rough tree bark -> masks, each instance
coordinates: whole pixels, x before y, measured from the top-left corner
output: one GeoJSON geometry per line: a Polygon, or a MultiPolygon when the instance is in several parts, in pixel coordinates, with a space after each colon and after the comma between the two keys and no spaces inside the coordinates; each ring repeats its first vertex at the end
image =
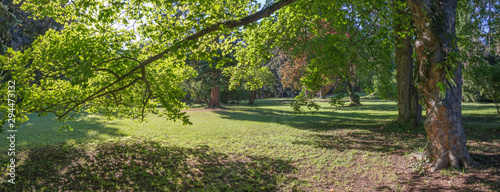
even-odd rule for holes
{"type": "Polygon", "coordinates": [[[212,72],[212,74],[214,77],[213,83],[211,91],[210,101],[208,107],[211,108],[215,108],[220,107],[220,87],[221,86],[217,85],[217,80],[216,80],[219,76],[220,70],[216,69],[215,68],[212,72]]]}
{"type": "MultiPolygon", "coordinates": [[[[221,71],[215,66],[218,64],[214,63],[214,66],[211,66],[214,68],[211,73],[213,78],[212,83],[213,83],[211,91],[210,102],[208,106],[208,108],[215,108],[220,107],[220,86],[218,85],[219,81],[218,80],[221,75],[221,71]]],[[[214,40],[214,44],[218,44],[220,43],[220,39],[218,34],[214,40]]],[[[215,60],[218,61],[218,59],[215,60]]]]}
{"type": "Polygon", "coordinates": [[[418,69],[417,84],[421,92],[426,108],[427,118],[425,122],[425,129],[427,133],[428,141],[426,154],[433,162],[430,172],[449,167],[459,168],[478,164],[470,157],[466,144],[466,139],[462,123],[461,101],[462,79],[462,73],[459,64],[454,60],[450,54],[457,51],[455,24],[457,0],[438,0],[434,1],[426,0],[408,0],[413,16],[417,33],[415,47],[418,59],[416,64],[418,69]],[[446,72],[445,68],[452,71],[455,85],[445,78],[446,72]],[[445,97],[440,96],[440,91],[439,81],[446,85],[445,97]]]}
{"type": "Polygon", "coordinates": [[[211,90],[211,94],[209,106],[207,107],[212,108],[220,107],[220,87],[216,85],[213,85],[211,90]]]}
{"type": "Polygon", "coordinates": [[[403,18],[410,12],[402,7],[396,7],[395,25],[394,28],[396,36],[395,49],[395,60],[397,73],[396,78],[398,94],[398,117],[397,122],[410,124],[412,126],[416,127],[421,124],[422,109],[419,103],[419,98],[417,89],[413,84],[413,62],[412,53],[413,55],[412,36],[410,33],[409,25],[403,18]]]}

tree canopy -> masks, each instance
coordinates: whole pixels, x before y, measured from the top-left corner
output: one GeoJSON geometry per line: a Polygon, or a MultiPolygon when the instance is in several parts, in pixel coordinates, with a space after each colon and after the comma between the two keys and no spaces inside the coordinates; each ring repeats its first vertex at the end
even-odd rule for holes
{"type": "Polygon", "coordinates": [[[219,44],[212,44],[213,39],[219,34],[242,31],[238,27],[247,25],[271,14],[294,0],[278,2],[259,11],[254,1],[204,1],[198,2],[182,1],[75,1],[23,2],[22,7],[26,10],[32,12],[36,18],[50,17],[65,25],[61,31],[50,30],[43,36],[38,37],[30,49],[22,51],[9,50],[6,55],[1,56],[1,60],[6,63],[5,69],[11,70],[19,88],[17,93],[24,101],[18,108],[18,112],[38,112],[42,114],[53,113],[63,121],[75,114],[83,111],[104,113],[110,117],[123,116],[142,119],[147,112],[164,115],[173,120],[181,120],[186,124],[190,123],[187,117],[181,110],[185,108],[184,103],[179,100],[185,95],[178,85],[185,79],[192,75],[192,71],[185,67],[184,60],[189,59],[207,60],[216,55],[217,48],[228,51],[229,43],[239,35],[235,33],[232,38],[219,44]],[[164,110],[156,108],[160,103],[164,110]],[[131,28],[115,27],[118,25],[126,26],[131,28]]]}
{"type": "MultiPolygon", "coordinates": [[[[260,65],[271,57],[272,49],[281,48],[296,58],[308,53],[305,75],[301,80],[308,89],[317,90],[331,82],[335,75],[344,77],[348,83],[352,66],[367,76],[374,76],[389,83],[387,69],[393,66],[391,57],[394,40],[390,34],[394,29],[390,21],[394,10],[384,8],[387,2],[379,0],[364,1],[360,0],[339,1],[281,0],[260,8],[254,0],[207,0],[201,1],[179,0],[172,1],[140,0],[85,0],[75,1],[59,0],[55,1],[24,1],[21,6],[38,18],[50,17],[63,26],[61,30],[50,29],[36,40],[29,49],[20,51],[9,49],[6,54],[0,56],[3,69],[11,71],[16,83],[17,94],[21,100],[16,113],[37,112],[42,115],[52,113],[62,120],[71,119],[72,115],[85,111],[102,113],[110,117],[127,117],[143,119],[146,113],[164,115],[173,120],[181,120],[185,124],[191,124],[184,110],[186,105],[181,101],[185,94],[180,85],[182,81],[194,75],[194,71],[184,63],[189,60],[200,60],[213,62],[212,58],[234,52],[239,64],[231,69],[231,87],[245,80],[251,89],[262,85],[264,76],[272,76],[260,65]],[[218,43],[212,41],[220,35],[229,36],[218,43]],[[232,44],[241,37],[237,45],[232,44]],[[314,34],[314,38],[309,39],[310,34],[314,34]]],[[[429,150],[431,159],[436,161],[435,170],[448,166],[457,167],[474,164],[467,150],[461,118],[461,69],[459,65],[455,26],[457,1],[435,1],[407,0],[415,25],[416,81],[427,110],[426,130],[429,135],[429,150]]],[[[220,67],[226,60],[215,61],[220,67]]]]}

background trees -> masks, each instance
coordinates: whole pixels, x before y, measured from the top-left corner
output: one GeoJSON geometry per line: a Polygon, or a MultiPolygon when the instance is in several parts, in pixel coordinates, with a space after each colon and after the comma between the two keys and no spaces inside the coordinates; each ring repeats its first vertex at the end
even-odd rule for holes
{"type": "Polygon", "coordinates": [[[464,99],[470,101],[484,101],[484,97],[493,101],[497,107],[497,112],[500,117],[499,99],[500,101],[499,90],[499,79],[500,75],[498,71],[499,66],[500,48],[499,44],[500,34],[497,30],[500,24],[500,17],[498,13],[500,10],[500,1],[488,0],[490,1],[473,1],[461,2],[457,12],[457,29],[458,43],[461,54],[461,58],[464,62],[464,84],[463,89],[464,95],[464,99]]]}
{"type": "MultiPolygon", "coordinates": [[[[17,71],[14,75],[23,88],[19,95],[26,101],[26,106],[21,111],[53,113],[64,120],[72,114],[84,111],[100,112],[109,116],[124,116],[142,119],[148,112],[164,115],[171,119],[189,123],[187,116],[181,111],[186,106],[181,100],[185,94],[179,84],[194,74],[185,64],[186,60],[203,61],[218,55],[215,50],[221,50],[224,57],[232,47],[231,40],[223,43],[213,43],[214,39],[223,34],[236,33],[229,38],[243,37],[235,54],[239,64],[231,69],[231,86],[235,87],[244,82],[248,90],[255,91],[271,74],[260,66],[268,57],[273,47],[286,47],[295,58],[306,52],[307,67],[301,81],[307,90],[318,90],[332,82],[337,77],[351,86],[352,78],[368,78],[368,74],[380,70],[386,73],[375,73],[381,82],[393,80],[382,75],[387,73],[391,67],[393,43],[387,33],[392,29],[380,19],[391,11],[382,7],[379,1],[307,1],[281,0],[258,11],[254,1],[174,1],[158,2],[130,1],[79,1],[62,4],[58,2],[27,2],[22,6],[42,17],[49,16],[65,26],[61,31],[50,30],[33,44],[33,48],[24,52],[10,51],[0,59],[6,62],[5,69],[17,71]],[[132,25],[130,30],[112,27],[118,23],[127,26],[132,25]],[[305,41],[308,34],[315,34],[315,38],[310,41],[305,41]],[[41,74],[34,84],[36,70],[41,74]],[[325,31],[322,20],[329,24],[325,31]],[[157,110],[159,104],[166,110],[157,110]]],[[[474,164],[466,149],[461,117],[461,74],[455,37],[455,19],[456,1],[435,1],[431,3],[415,0],[408,0],[412,12],[417,34],[415,44],[417,73],[416,80],[428,113],[426,128],[429,138],[429,155],[436,163],[433,170],[450,166],[457,167],[474,164]]],[[[402,48],[408,48],[408,39],[397,33],[397,38],[405,44],[402,48]]],[[[399,77],[407,77],[411,74],[407,70],[399,77]]],[[[406,62],[410,51],[405,50],[406,62]]],[[[406,100],[412,97],[400,96],[406,100]]]]}
{"type": "Polygon", "coordinates": [[[255,7],[240,9],[249,5],[249,1],[233,2],[229,4],[222,2],[206,2],[202,4],[192,4],[188,2],[152,2],[148,4],[134,0],[127,3],[119,1],[81,1],[63,5],[53,2],[47,4],[27,2],[22,6],[42,17],[50,16],[67,26],[60,32],[50,30],[33,45],[33,49],[25,52],[10,52],[7,58],[1,58],[8,63],[8,68],[19,71],[15,78],[20,79],[19,85],[26,87],[21,95],[26,100],[28,107],[23,110],[45,113],[53,113],[63,120],[69,117],[68,115],[84,111],[94,112],[98,111],[110,116],[125,116],[135,118],[141,118],[148,112],[164,115],[173,120],[179,119],[186,123],[190,123],[182,110],[185,105],[180,99],[185,95],[178,85],[192,74],[184,65],[185,53],[194,52],[191,57],[200,59],[213,57],[214,52],[204,52],[209,48],[225,48],[229,44],[212,44],[214,37],[218,35],[210,32],[231,29],[248,24],[268,15],[292,1],[282,1],[264,10],[248,16],[249,11],[254,11],[255,7]],[[40,70],[44,76],[38,85],[32,85],[28,82],[34,78],[32,70],[40,70]],[[115,23],[126,25],[131,21],[135,22],[131,31],[112,27],[115,23]],[[35,59],[36,64],[26,67],[26,60],[35,59]],[[179,9],[189,11],[184,16],[176,14],[179,9]],[[155,108],[160,102],[165,111],[159,111],[155,108]],[[231,15],[221,14],[222,9],[235,14],[231,15]],[[175,18],[183,17],[182,23],[175,18]],[[18,70],[25,67],[31,70],[18,70]],[[70,22],[77,18],[79,22],[70,22]],[[142,38],[136,40],[136,34],[142,38]],[[65,17],[70,14],[74,17],[65,17]],[[65,78],[53,78],[56,76],[65,78]]]}

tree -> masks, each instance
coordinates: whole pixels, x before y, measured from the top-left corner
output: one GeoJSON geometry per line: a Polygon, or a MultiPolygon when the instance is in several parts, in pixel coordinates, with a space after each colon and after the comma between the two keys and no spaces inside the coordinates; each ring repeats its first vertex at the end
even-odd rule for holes
{"type": "MultiPolygon", "coordinates": [[[[455,21],[457,1],[431,1],[408,0],[417,33],[415,47],[417,57],[416,68],[417,74],[415,78],[427,112],[425,127],[428,136],[427,155],[434,163],[431,172],[447,167],[459,168],[465,166],[475,165],[476,163],[470,156],[467,149],[464,131],[462,124],[461,105],[461,69],[457,57],[457,51],[455,27],[455,21]]],[[[303,21],[304,15],[312,15],[317,16],[317,8],[310,4],[305,5],[299,2],[292,7],[287,7],[288,11],[284,11],[282,18],[287,19],[287,23],[293,23],[298,26],[303,26],[299,23],[303,21]],[[299,7],[314,7],[306,10],[313,10],[308,12],[299,7]],[[295,13],[293,16],[287,13],[295,13]]],[[[328,70],[323,64],[318,63],[317,67],[313,72],[320,72],[328,70]]],[[[335,17],[335,21],[343,21],[342,17],[350,18],[339,11],[335,17]]],[[[309,85],[316,86],[321,85],[320,78],[312,79],[309,85]]],[[[364,18],[358,20],[370,22],[370,18],[364,18]]],[[[329,2],[322,1],[322,5],[328,6],[329,2]]],[[[357,7],[353,5],[344,9],[353,9],[357,7]]],[[[336,61],[344,58],[335,58],[336,61]]],[[[321,12],[323,16],[328,13],[321,12]]],[[[355,10],[347,13],[355,13],[355,10]]],[[[284,33],[289,35],[294,33],[284,33]]]]}
{"type": "Polygon", "coordinates": [[[276,3],[258,12],[248,14],[257,8],[240,9],[244,6],[251,5],[248,0],[229,3],[216,1],[209,1],[195,5],[187,1],[177,3],[171,2],[152,2],[148,4],[137,1],[126,3],[119,1],[78,1],[63,5],[57,3],[25,2],[23,7],[34,13],[36,17],[51,16],[58,22],[68,24],[61,32],[50,30],[33,44],[33,49],[25,52],[10,51],[2,60],[8,63],[6,67],[17,72],[16,77],[19,81],[18,85],[26,87],[19,95],[23,97],[28,107],[18,111],[38,112],[42,114],[53,113],[61,120],[71,119],[71,115],[83,111],[94,112],[98,111],[109,116],[124,116],[142,119],[147,111],[165,116],[174,120],[181,120],[186,124],[190,123],[183,110],[185,104],[180,101],[184,94],[178,86],[183,80],[190,76],[184,69],[185,53],[193,52],[191,56],[201,60],[212,57],[214,52],[206,53],[207,49],[227,46],[227,44],[212,44],[217,31],[225,31],[249,24],[276,11],[295,0],[288,0],[276,3]],[[125,30],[112,27],[115,23],[127,24],[131,19],[134,23],[134,30],[125,30]],[[30,81],[34,78],[32,70],[40,70],[43,76],[39,84],[31,84],[30,81]],[[181,23],[174,18],[178,9],[190,10],[181,23]],[[36,62],[26,70],[20,70],[26,67],[26,61],[32,59],[36,62]],[[220,15],[221,9],[227,9],[236,15],[220,15]],[[155,108],[159,103],[166,109],[162,112],[155,108]],[[136,41],[136,34],[143,37],[136,41]],[[78,22],[70,22],[77,18],[78,22]]]}
{"type": "Polygon", "coordinates": [[[411,27],[411,22],[410,11],[405,2],[395,1],[393,4],[394,8],[393,13],[395,41],[395,61],[397,74],[396,78],[398,94],[398,116],[397,123],[408,123],[415,127],[421,124],[422,109],[419,103],[418,89],[413,84],[413,50],[412,41],[413,37],[411,27]]]}
{"type": "MultiPolygon", "coordinates": [[[[62,28],[61,24],[57,23],[51,18],[47,18],[40,20],[29,19],[30,13],[22,10],[19,4],[15,4],[11,1],[5,0],[0,0],[0,55],[7,54],[7,50],[9,49],[17,51],[23,51],[30,48],[32,43],[39,35],[43,35],[48,29],[53,29],[57,30],[62,28]]],[[[6,62],[0,59],[0,90],[4,90],[9,81],[14,80],[11,75],[14,71],[9,69],[6,62]]],[[[8,106],[8,102],[3,102],[0,106],[0,116],[3,116],[0,120],[0,126],[6,122],[2,120],[8,119],[8,113],[4,112],[12,108],[8,106]]],[[[18,123],[27,119],[27,116],[13,108],[13,116],[14,114],[18,123]]],[[[23,105],[22,98],[17,97],[15,98],[10,98],[16,100],[16,107],[22,107],[23,105]]],[[[38,70],[33,73],[39,75],[38,70]]]]}
{"type": "MultiPolygon", "coordinates": [[[[222,71],[227,67],[236,65],[236,62],[232,53],[223,56],[221,50],[215,50],[217,55],[209,59],[209,61],[187,61],[189,66],[196,70],[197,76],[186,80],[184,84],[185,88],[189,90],[190,94],[194,96],[199,100],[203,100],[208,106],[208,108],[213,108],[220,107],[221,91],[227,89],[229,84],[229,78],[223,75],[222,71]]],[[[217,38],[214,42],[219,43],[224,41],[224,39],[217,38]]]]}
{"type": "MultiPolygon", "coordinates": [[[[261,67],[257,68],[252,68],[252,70],[246,70],[244,74],[238,74],[237,79],[239,80],[235,81],[234,79],[231,81],[230,88],[234,90],[241,86],[243,86],[248,92],[248,104],[252,106],[257,98],[257,91],[262,88],[267,86],[271,87],[275,86],[274,76],[268,67],[261,67]]],[[[235,78],[235,74],[234,71],[238,69],[235,67],[229,67],[224,70],[224,74],[232,77],[230,78],[235,78]]]]}
{"type": "MultiPolygon", "coordinates": [[[[67,26],[60,32],[50,30],[34,44],[32,50],[22,52],[10,51],[0,59],[7,63],[8,70],[15,70],[19,85],[24,87],[19,93],[25,100],[26,106],[22,111],[53,113],[64,120],[70,112],[99,111],[109,116],[118,115],[141,118],[146,112],[161,113],[156,108],[160,102],[168,118],[189,123],[186,114],[181,112],[185,105],[180,100],[184,94],[178,85],[190,75],[183,70],[186,53],[196,53],[189,57],[206,58],[212,56],[203,54],[210,46],[223,48],[227,45],[215,45],[211,43],[218,32],[239,31],[243,25],[250,35],[244,35],[245,53],[236,54],[240,63],[233,72],[252,70],[261,63],[258,57],[267,53],[266,39],[278,39],[293,38],[298,34],[296,28],[305,27],[304,17],[325,17],[340,24],[335,26],[338,31],[363,34],[357,39],[332,35],[326,50],[315,50],[315,53],[327,53],[327,49],[339,49],[349,55],[337,55],[331,58],[340,61],[365,57],[357,51],[348,51],[362,48],[371,42],[369,37],[381,37],[386,31],[374,30],[378,19],[378,14],[372,10],[379,2],[352,1],[340,3],[336,1],[309,1],[281,0],[255,13],[256,7],[249,1],[202,1],[195,3],[188,1],[165,2],[121,1],[111,0],[105,3],[101,1],[73,1],[64,5],[54,2],[27,2],[22,6],[40,16],[50,16],[67,26]],[[131,31],[112,28],[113,23],[127,23],[132,19],[138,27],[131,31]],[[43,76],[39,84],[31,84],[33,70],[40,70],[43,76]],[[173,18],[177,9],[190,10],[181,22],[173,18]],[[349,47],[340,45],[334,40],[358,42],[349,47]],[[275,23],[286,26],[290,33],[282,33],[284,28],[272,28],[275,23]],[[255,23],[259,19],[269,16],[279,10],[275,16],[255,23]],[[26,67],[27,60],[37,61],[26,67]],[[135,42],[136,33],[143,38],[135,42]],[[220,14],[226,12],[235,12],[231,15],[220,14]],[[360,25],[344,25],[348,22],[354,23],[360,25]]],[[[417,55],[417,83],[427,110],[426,130],[429,142],[428,148],[429,156],[435,161],[432,171],[448,167],[458,167],[475,164],[467,150],[461,115],[461,70],[456,59],[455,22],[456,1],[432,1],[408,0],[417,32],[415,47],[417,55]]],[[[330,67],[322,58],[308,64],[317,67],[311,72],[319,74],[330,67]]],[[[313,78],[305,83],[310,87],[320,87],[322,78],[313,78]]],[[[377,58],[382,61],[381,57],[366,56],[368,63],[370,58],[377,58]]]]}
{"type": "MultiPolygon", "coordinates": [[[[293,90],[301,90],[304,86],[299,82],[305,75],[307,65],[306,56],[296,58],[291,61],[293,59],[287,59],[280,65],[279,72],[281,82],[284,88],[289,88],[293,90]]],[[[326,94],[334,87],[335,83],[331,83],[324,85],[322,85],[318,93],[322,99],[326,99],[326,94]]],[[[288,56],[283,53],[284,52],[279,52],[277,57],[287,58],[288,56]]],[[[329,80],[326,77],[325,80],[329,80]]],[[[303,91],[309,91],[304,89],[303,91]]]]}
{"type": "Polygon", "coordinates": [[[427,118],[425,122],[425,127],[428,139],[427,150],[427,155],[434,163],[430,171],[434,171],[448,167],[453,167],[458,169],[464,166],[470,166],[476,164],[469,154],[466,144],[465,133],[462,124],[461,99],[462,77],[461,67],[458,61],[458,51],[456,39],[455,23],[457,3],[457,0],[447,1],[442,0],[436,1],[409,0],[409,6],[413,14],[412,17],[416,27],[417,35],[415,45],[417,57],[417,84],[421,92],[427,113],[427,118]]]}
{"type": "MultiPolygon", "coordinates": [[[[325,16],[320,19],[314,19],[314,17],[305,16],[303,20],[304,25],[297,31],[295,36],[286,37],[290,43],[285,43],[285,48],[292,59],[289,59],[289,64],[285,65],[283,74],[288,76],[285,80],[284,84],[290,84],[294,83],[302,89],[307,90],[319,91],[326,87],[330,87],[334,84],[342,84],[346,86],[351,104],[351,105],[360,104],[359,97],[354,92],[354,85],[363,73],[359,72],[361,68],[374,63],[375,59],[369,56],[368,50],[360,47],[369,46],[369,41],[365,40],[370,36],[374,27],[369,25],[376,21],[368,19],[368,22],[363,21],[355,14],[360,14],[353,4],[351,5],[347,3],[341,6],[333,6],[325,11],[338,9],[338,13],[346,18],[341,24],[332,25],[328,22],[335,22],[334,19],[325,16]],[[305,85],[307,89],[301,87],[305,85]]],[[[313,9],[312,14],[317,14],[322,11],[313,9]]],[[[334,14],[333,17],[340,16],[334,14]]]]}

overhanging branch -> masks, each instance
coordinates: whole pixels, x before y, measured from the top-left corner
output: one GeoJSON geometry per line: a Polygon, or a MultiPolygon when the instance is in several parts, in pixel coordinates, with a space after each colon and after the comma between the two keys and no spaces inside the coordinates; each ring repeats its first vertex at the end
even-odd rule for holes
{"type": "MultiPolygon", "coordinates": [[[[269,16],[273,13],[282,8],[298,0],[281,0],[264,9],[253,14],[247,16],[240,19],[217,23],[212,25],[189,36],[182,40],[175,43],[171,46],[165,50],[139,63],[139,65],[132,69],[127,73],[119,77],[114,81],[106,86],[100,89],[91,95],[77,103],[74,107],[64,112],[61,117],[69,113],[79,105],[91,100],[123,89],[122,88],[108,92],[105,92],[107,89],[120,82],[130,76],[138,70],[145,67],[150,64],[162,58],[166,54],[182,46],[190,41],[195,40],[208,34],[212,32],[221,30],[222,26],[225,28],[230,29],[236,28],[241,26],[245,26],[261,19],[269,16]]],[[[97,67],[107,62],[125,58],[137,61],[139,60],[127,57],[121,57],[114,59],[108,60],[93,67],[97,67]]],[[[135,83],[140,79],[136,79],[132,82],[125,87],[128,87],[135,83]]]]}

